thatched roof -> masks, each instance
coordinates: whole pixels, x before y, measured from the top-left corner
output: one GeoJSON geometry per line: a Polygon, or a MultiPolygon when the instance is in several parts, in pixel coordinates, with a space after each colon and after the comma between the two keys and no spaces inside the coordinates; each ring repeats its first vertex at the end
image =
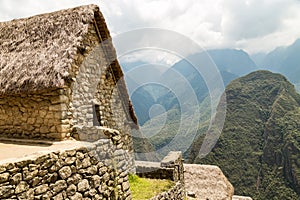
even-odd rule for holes
{"type": "Polygon", "coordinates": [[[84,40],[87,35],[89,25],[93,24],[97,29],[100,42],[105,41],[104,47],[107,54],[106,56],[111,66],[110,66],[115,78],[119,82],[118,86],[120,90],[123,101],[129,103],[129,111],[126,111],[137,125],[137,120],[127,92],[122,70],[116,57],[115,49],[112,44],[108,28],[98,6],[94,5],[83,6],[35,16],[27,18],[14,20],[6,22],[0,22],[0,98],[9,95],[28,94],[37,93],[65,87],[72,79],[72,64],[77,64],[76,55],[81,52],[84,47],[84,40]]]}
{"type": "MultiPolygon", "coordinates": [[[[104,19],[97,5],[89,5],[35,16],[28,18],[14,20],[6,22],[0,22],[0,96],[4,95],[25,93],[29,93],[63,87],[70,78],[70,71],[71,63],[74,62],[74,57],[77,53],[84,36],[88,30],[88,25],[96,22],[101,29],[107,29],[104,19]]],[[[108,29],[104,32],[109,35],[108,29]]]]}

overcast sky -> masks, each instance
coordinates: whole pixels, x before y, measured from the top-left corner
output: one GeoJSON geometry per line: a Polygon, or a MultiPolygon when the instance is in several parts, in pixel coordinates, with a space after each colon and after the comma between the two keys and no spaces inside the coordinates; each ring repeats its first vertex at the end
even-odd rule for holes
{"type": "Polygon", "coordinates": [[[176,31],[187,36],[206,48],[240,48],[245,50],[249,53],[264,52],[270,51],[279,46],[291,45],[300,35],[300,0],[190,0],[89,0],[0,0],[0,21],[7,21],[16,18],[26,17],[41,13],[93,3],[99,5],[105,17],[112,35],[114,35],[137,28],[152,27],[163,28],[176,31]]]}

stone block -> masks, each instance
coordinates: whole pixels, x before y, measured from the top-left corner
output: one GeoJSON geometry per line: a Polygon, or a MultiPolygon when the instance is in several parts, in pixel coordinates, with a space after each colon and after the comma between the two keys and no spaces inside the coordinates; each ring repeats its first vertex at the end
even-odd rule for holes
{"type": "Polygon", "coordinates": [[[36,120],[36,118],[28,118],[27,123],[31,125],[35,124],[36,120]]]}
{"type": "Polygon", "coordinates": [[[40,177],[36,177],[32,180],[31,184],[33,187],[37,186],[42,180],[42,178],[40,177]]]}
{"type": "Polygon", "coordinates": [[[82,194],[81,194],[77,192],[76,191],[75,195],[74,195],[70,197],[69,196],[70,200],[82,200],[83,198],[82,194]]]}
{"type": "Polygon", "coordinates": [[[66,179],[72,175],[72,171],[70,167],[69,166],[65,166],[63,167],[59,170],[59,174],[62,179],[66,179]]]}
{"type": "Polygon", "coordinates": [[[29,189],[29,185],[24,181],[20,182],[16,187],[15,190],[15,194],[18,194],[24,192],[29,189]]]}
{"type": "Polygon", "coordinates": [[[10,174],[6,172],[7,173],[4,173],[0,174],[0,183],[2,183],[8,181],[8,180],[10,176],[10,174]]]}
{"type": "Polygon", "coordinates": [[[14,187],[10,185],[5,185],[7,186],[1,186],[0,189],[0,199],[4,199],[9,197],[14,194],[14,187]]]}
{"type": "Polygon", "coordinates": [[[22,193],[17,195],[18,199],[25,200],[34,200],[34,189],[30,189],[32,188],[29,189],[26,191],[22,193]]]}
{"type": "Polygon", "coordinates": [[[47,111],[45,110],[39,110],[39,116],[43,118],[44,117],[47,115],[47,111]]]}
{"type": "Polygon", "coordinates": [[[58,193],[67,188],[67,184],[65,180],[59,180],[57,181],[53,184],[51,184],[51,188],[54,193],[58,193]]]}
{"type": "Polygon", "coordinates": [[[77,189],[76,185],[72,184],[73,185],[69,185],[66,191],[67,196],[70,196],[68,197],[75,195],[77,191],[77,189]]]}
{"type": "Polygon", "coordinates": [[[85,179],[81,180],[78,184],[78,190],[79,192],[83,192],[87,191],[90,187],[88,180],[85,179]]]}
{"type": "Polygon", "coordinates": [[[77,174],[75,174],[73,175],[67,179],[67,182],[70,186],[72,184],[77,185],[78,184],[81,179],[82,181],[82,179],[81,175],[77,174]]]}
{"type": "Polygon", "coordinates": [[[68,124],[66,125],[57,125],[56,127],[57,131],[61,133],[65,133],[70,132],[70,125],[68,124]]]}
{"type": "MultiPolygon", "coordinates": [[[[10,180],[10,184],[12,185],[16,185],[20,183],[22,180],[22,174],[20,173],[16,173],[18,174],[13,175],[10,180]]],[[[0,182],[1,184],[1,179],[0,182]]]]}
{"type": "Polygon", "coordinates": [[[50,105],[49,107],[49,111],[57,111],[66,110],[66,105],[64,104],[59,104],[55,105],[50,105]]]}
{"type": "Polygon", "coordinates": [[[37,186],[34,191],[35,191],[35,194],[38,195],[45,193],[49,190],[49,188],[47,184],[42,184],[44,185],[37,186]]]}
{"type": "Polygon", "coordinates": [[[42,133],[48,133],[50,131],[48,126],[43,125],[43,126],[40,127],[40,133],[44,134],[42,133]]]}

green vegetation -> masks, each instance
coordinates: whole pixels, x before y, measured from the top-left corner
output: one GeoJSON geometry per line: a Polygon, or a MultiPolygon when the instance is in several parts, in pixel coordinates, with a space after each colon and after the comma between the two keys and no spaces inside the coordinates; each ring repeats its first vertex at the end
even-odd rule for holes
{"type": "MultiPolygon", "coordinates": [[[[223,130],[221,136],[212,152],[206,157],[201,159],[197,157],[209,124],[210,110],[210,101],[206,97],[199,105],[202,114],[198,124],[196,138],[190,148],[183,155],[189,163],[212,164],[219,165],[235,188],[235,194],[250,196],[254,199],[299,199],[300,193],[300,101],[300,95],[295,91],[294,87],[284,76],[266,71],[258,71],[233,81],[226,87],[227,109],[226,118],[223,130]]],[[[190,112],[180,113],[176,105],[172,104],[173,100],[169,99],[171,107],[166,114],[160,115],[145,123],[142,128],[150,143],[158,150],[167,145],[165,152],[159,150],[160,156],[165,155],[169,149],[181,150],[184,145],[189,142],[190,137],[193,137],[188,126],[193,123],[190,112]],[[178,130],[180,123],[187,124],[186,133],[180,138],[176,139],[180,142],[172,146],[169,143],[173,138],[178,136],[178,130]],[[162,124],[161,129],[157,131],[157,125],[162,124]]],[[[197,108],[191,108],[192,111],[197,108]]]]}
{"type": "Polygon", "coordinates": [[[162,192],[167,191],[172,187],[175,185],[172,181],[168,180],[151,179],[145,178],[141,178],[136,175],[130,174],[129,177],[130,189],[132,193],[132,199],[141,200],[145,200],[155,196],[162,192]]]}
{"type": "Polygon", "coordinates": [[[250,196],[254,199],[289,199],[294,200],[299,199],[300,195],[300,96],[295,90],[292,84],[287,81],[286,78],[281,75],[265,71],[258,71],[241,78],[235,80],[230,83],[226,89],[227,107],[226,119],[222,133],[213,151],[204,158],[196,157],[204,137],[199,136],[192,146],[190,154],[190,162],[205,164],[214,164],[219,166],[234,186],[236,194],[250,196]]]}

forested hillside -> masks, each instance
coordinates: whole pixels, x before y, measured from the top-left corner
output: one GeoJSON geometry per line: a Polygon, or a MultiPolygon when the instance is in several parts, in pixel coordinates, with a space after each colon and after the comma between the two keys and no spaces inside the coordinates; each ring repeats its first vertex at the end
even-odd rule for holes
{"type": "Polygon", "coordinates": [[[196,163],[217,165],[221,168],[235,188],[235,194],[248,195],[256,199],[299,199],[300,191],[300,108],[300,95],[295,91],[294,87],[284,76],[266,71],[257,71],[231,82],[226,89],[227,109],[225,124],[221,135],[213,151],[203,158],[197,157],[203,138],[200,136],[194,143],[190,153],[190,162],[196,163]]]}

